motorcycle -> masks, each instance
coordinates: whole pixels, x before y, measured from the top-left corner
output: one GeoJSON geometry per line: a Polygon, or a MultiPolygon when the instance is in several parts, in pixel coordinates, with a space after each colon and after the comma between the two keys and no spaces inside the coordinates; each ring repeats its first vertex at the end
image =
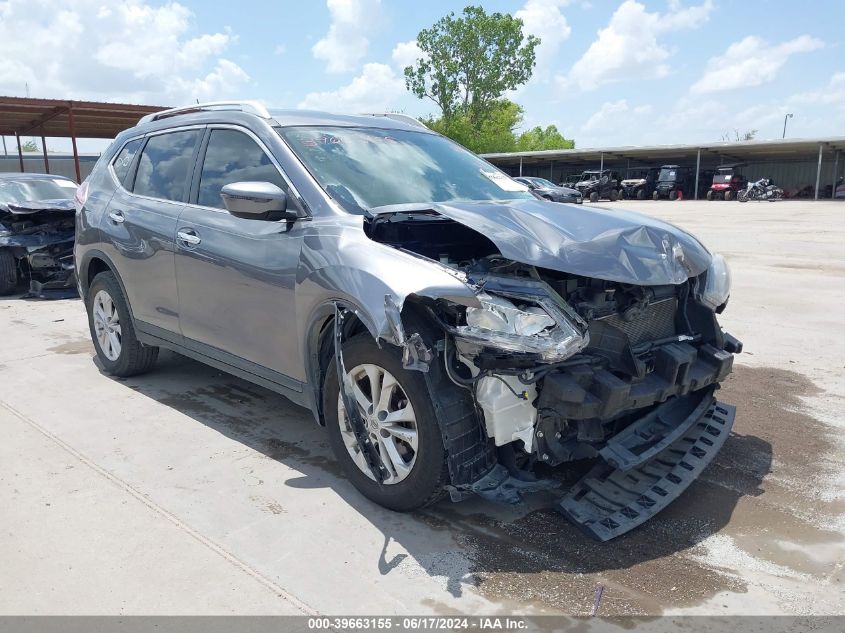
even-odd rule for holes
{"type": "Polygon", "coordinates": [[[746,189],[740,191],[737,198],[740,202],[746,202],[750,200],[762,200],[773,201],[783,199],[783,190],[772,183],[770,179],[763,178],[755,182],[749,182],[746,189]]]}

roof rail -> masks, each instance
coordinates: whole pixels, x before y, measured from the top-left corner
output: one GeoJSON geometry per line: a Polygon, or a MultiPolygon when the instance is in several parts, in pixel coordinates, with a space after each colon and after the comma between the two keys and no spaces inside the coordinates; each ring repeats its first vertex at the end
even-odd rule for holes
{"type": "Polygon", "coordinates": [[[418,119],[410,115],[399,113],[389,112],[391,113],[362,113],[363,116],[384,117],[399,121],[411,125],[428,129],[428,127],[418,119]]]}
{"type": "Polygon", "coordinates": [[[251,113],[263,118],[271,118],[270,113],[264,105],[256,101],[219,101],[215,102],[199,103],[181,107],[169,109],[146,115],[139,120],[139,125],[179,115],[205,111],[239,111],[251,113]]]}

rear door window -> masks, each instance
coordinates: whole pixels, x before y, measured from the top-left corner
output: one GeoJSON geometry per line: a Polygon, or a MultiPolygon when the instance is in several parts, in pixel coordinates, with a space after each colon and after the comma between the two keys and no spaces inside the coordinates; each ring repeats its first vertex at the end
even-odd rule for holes
{"type": "Polygon", "coordinates": [[[269,182],[287,191],[286,183],[266,152],[248,135],[240,131],[229,129],[213,129],[210,134],[201,173],[197,198],[197,204],[215,208],[224,208],[220,194],[221,190],[226,184],[247,181],[269,182]]]}
{"type": "Polygon", "coordinates": [[[180,202],[186,201],[189,180],[189,176],[192,171],[195,147],[201,135],[202,130],[183,130],[150,137],[141,153],[133,188],[134,193],[141,195],[180,202]]]}

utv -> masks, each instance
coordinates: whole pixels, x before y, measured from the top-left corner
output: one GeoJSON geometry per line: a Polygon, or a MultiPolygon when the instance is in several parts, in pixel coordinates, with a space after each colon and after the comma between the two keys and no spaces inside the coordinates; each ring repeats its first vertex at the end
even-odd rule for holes
{"type": "Polygon", "coordinates": [[[723,199],[728,201],[736,198],[739,192],[745,189],[747,185],[747,180],[739,171],[740,165],[718,167],[713,176],[712,183],[706,193],[707,200],[714,200],[723,199]]]}
{"type": "Polygon", "coordinates": [[[600,199],[607,199],[611,201],[616,201],[619,195],[618,188],[619,179],[617,173],[609,170],[596,171],[586,171],[582,173],[580,181],[576,183],[575,188],[580,191],[583,197],[591,202],[596,202],[600,199]]]}
{"type": "Polygon", "coordinates": [[[658,200],[662,198],[667,198],[670,200],[674,200],[685,197],[689,194],[693,194],[695,178],[694,174],[687,168],[676,165],[665,165],[660,168],[656,185],[652,195],[653,200],[658,200]]]}
{"type": "Polygon", "coordinates": [[[620,197],[624,198],[643,200],[651,196],[654,191],[660,169],[656,167],[631,170],[629,173],[630,177],[621,181],[620,193],[620,197]]]}

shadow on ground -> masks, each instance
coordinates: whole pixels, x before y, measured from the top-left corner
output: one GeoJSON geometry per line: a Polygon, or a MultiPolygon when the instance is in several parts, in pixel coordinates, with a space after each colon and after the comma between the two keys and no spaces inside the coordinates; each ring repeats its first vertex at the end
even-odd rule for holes
{"type": "MultiPolygon", "coordinates": [[[[528,602],[540,608],[576,614],[590,611],[596,581],[614,589],[612,611],[617,614],[659,613],[665,605],[679,606],[696,604],[726,589],[743,591],[742,581],[703,567],[690,574],[691,559],[679,556],[727,525],[741,497],[762,495],[762,481],[772,467],[772,445],[754,434],[733,433],[717,459],[680,499],[645,525],[608,543],[597,543],[578,531],[554,510],[555,496],[545,493],[536,495],[520,506],[507,508],[476,499],[453,505],[448,499],[422,512],[405,515],[388,512],[365,499],[347,482],[330,452],[326,431],[315,424],[310,413],[276,394],[176,354],[163,352],[156,370],[148,375],[119,380],[128,387],[180,412],[217,431],[303,473],[286,484],[298,488],[332,488],[340,498],[378,528],[384,536],[384,546],[374,564],[383,576],[407,565],[419,565],[428,575],[441,577],[445,591],[459,597],[470,586],[492,600],[528,602]],[[432,554],[430,544],[432,531],[445,531],[457,544],[453,550],[432,554]],[[391,540],[399,544],[405,553],[389,555],[391,540]],[[172,384],[190,385],[187,391],[172,392],[172,384]]],[[[754,369],[740,368],[750,384],[735,386],[741,391],[752,387],[754,369]]],[[[740,409],[737,425],[741,431],[744,412],[740,409]]],[[[566,471],[558,474],[565,481],[566,471]]],[[[436,595],[431,606],[438,606],[436,595]]]]}

